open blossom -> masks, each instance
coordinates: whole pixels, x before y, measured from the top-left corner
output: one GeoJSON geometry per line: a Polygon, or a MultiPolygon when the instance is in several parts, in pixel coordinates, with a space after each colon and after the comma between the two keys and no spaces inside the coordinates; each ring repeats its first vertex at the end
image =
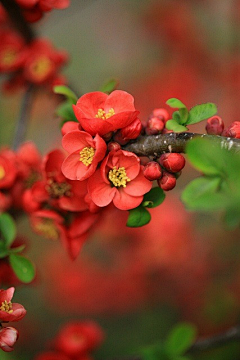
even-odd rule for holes
{"type": "Polygon", "coordinates": [[[133,96],[124,91],[116,90],[109,95],[100,91],[88,93],[82,96],[73,107],[74,112],[83,129],[92,135],[97,135],[95,134],[103,135],[108,133],[125,127],[135,120],[140,111],[135,111],[133,96]]]}
{"type": "Polygon", "coordinates": [[[20,304],[11,302],[15,289],[16,288],[12,287],[6,290],[0,290],[0,322],[17,321],[21,320],[24,316],[25,316],[26,312],[25,308],[20,304]]]}
{"type": "Polygon", "coordinates": [[[7,30],[1,31],[0,36],[0,45],[1,43],[0,52],[0,72],[10,72],[18,70],[23,64],[26,59],[27,53],[25,48],[26,46],[22,38],[16,33],[12,31],[7,30]]]}
{"type": "Polygon", "coordinates": [[[17,340],[18,338],[18,332],[15,328],[11,327],[0,328],[0,347],[3,351],[8,352],[9,352],[13,350],[13,346],[17,340]]]}
{"type": "Polygon", "coordinates": [[[94,139],[87,133],[83,131],[73,131],[67,133],[63,138],[62,142],[64,149],[68,151],[70,154],[64,161],[62,167],[62,171],[65,176],[69,179],[74,180],[84,180],[90,177],[95,171],[99,162],[104,158],[107,148],[105,141],[97,134],[94,139]]]}
{"type": "Polygon", "coordinates": [[[116,151],[111,151],[102,163],[101,168],[95,172],[93,176],[88,179],[88,190],[93,202],[97,205],[101,207],[107,206],[112,200],[116,207],[122,210],[128,210],[139,206],[143,199],[143,195],[149,191],[152,186],[151,182],[144,177],[140,163],[140,159],[133,153],[121,150],[116,151]]]}

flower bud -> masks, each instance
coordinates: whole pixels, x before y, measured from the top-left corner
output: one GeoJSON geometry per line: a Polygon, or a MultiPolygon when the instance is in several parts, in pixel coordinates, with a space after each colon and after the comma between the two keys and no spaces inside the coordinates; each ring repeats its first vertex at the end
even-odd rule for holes
{"type": "Polygon", "coordinates": [[[162,154],[160,158],[159,157],[159,162],[161,165],[163,167],[170,172],[175,173],[176,173],[182,170],[185,165],[185,159],[181,154],[177,153],[168,153],[166,154],[162,154]]]}
{"type": "Polygon", "coordinates": [[[234,138],[238,138],[239,140],[240,136],[240,121],[236,121],[234,122],[225,130],[224,131],[222,134],[224,136],[234,138]]]}
{"type": "Polygon", "coordinates": [[[136,139],[140,134],[142,129],[142,125],[141,121],[137,118],[128,125],[120,130],[121,135],[124,141],[125,140],[136,139]]]}
{"type": "Polygon", "coordinates": [[[3,351],[8,352],[12,351],[13,350],[13,346],[17,340],[18,338],[18,332],[15,328],[11,327],[6,327],[1,329],[0,330],[0,347],[3,351]]]}
{"type": "Polygon", "coordinates": [[[158,186],[161,187],[164,191],[168,191],[173,189],[176,185],[176,179],[174,175],[165,171],[164,170],[162,178],[157,180],[158,186]]]}
{"type": "Polygon", "coordinates": [[[152,115],[153,117],[157,117],[165,122],[170,118],[169,114],[167,110],[162,108],[157,108],[153,110],[152,115]]]}
{"type": "Polygon", "coordinates": [[[113,136],[113,132],[109,132],[109,133],[102,135],[102,137],[106,142],[111,140],[112,136],[113,136]]]}
{"type": "Polygon", "coordinates": [[[144,166],[143,172],[144,176],[149,180],[152,181],[156,180],[160,178],[162,174],[162,171],[160,166],[157,162],[153,161],[149,161],[145,167],[144,166]]]}
{"type": "Polygon", "coordinates": [[[128,143],[130,141],[126,139],[123,139],[123,137],[120,130],[118,131],[114,134],[114,141],[120,144],[120,145],[124,145],[128,143]]]}
{"type": "Polygon", "coordinates": [[[222,118],[218,116],[213,116],[207,120],[207,123],[205,128],[208,134],[213,135],[221,135],[223,131],[224,127],[224,124],[222,118]]]}
{"type": "Polygon", "coordinates": [[[160,119],[157,117],[151,117],[148,121],[146,126],[145,131],[147,135],[154,135],[158,134],[163,130],[164,126],[165,125],[164,120],[160,119]]]}
{"type": "Polygon", "coordinates": [[[121,147],[119,143],[115,142],[112,142],[108,143],[108,151],[114,151],[112,150],[116,151],[121,149],[121,147]]]}

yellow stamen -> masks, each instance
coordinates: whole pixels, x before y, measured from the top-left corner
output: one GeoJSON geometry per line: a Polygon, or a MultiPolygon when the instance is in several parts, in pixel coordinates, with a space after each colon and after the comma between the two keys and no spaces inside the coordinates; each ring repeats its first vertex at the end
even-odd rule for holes
{"type": "Polygon", "coordinates": [[[71,185],[65,182],[63,183],[61,183],[55,182],[51,179],[48,180],[48,185],[46,185],[46,189],[49,194],[52,198],[60,198],[64,196],[71,196],[71,191],[70,193],[71,187],[71,185]]]}
{"type": "Polygon", "coordinates": [[[6,49],[2,54],[0,61],[3,66],[11,66],[15,60],[16,58],[16,51],[10,48],[8,49],[6,49]]]}
{"type": "Polygon", "coordinates": [[[39,233],[45,237],[52,240],[58,240],[59,236],[59,233],[56,227],[51,219],[44,219],[35,224],[34,225],[34,229],[39,233]]]}
{"type": "Polygon", "coordinates": [[[4,301],[3,301],[0,307],[0,310],[3,311],[4,311],[10,314],[11,313],[13,312],[12,307],[12,303],[11,301],[7,302],[6,300],[4,301]]]}
{"type": "Polygon", "coordinates": [[[48,74],[52,67],[52,62],[46,57],[42,57],[40,58],[39,58],[34,62],[31,64],[30,69],[34,76],[35,77],[39,80],[43,78],[48,74]]]}
{"type": "Polygon", "coordinates": [[[5,176],[5,171],[3,167],[4,166],[0,166],[0,180],[2,180],[5,176]]]}
{"type": "Polygon", "coordinates": [[[109,118],[115,114],[114,109],[112,108],[110,108],[108,112],[109,113],[104,113],[106,112],[102,109],[98,109],[98,113],[94,116],[97,118],[100,118],[104,120],[108,119],[109,118]]]}
{"type": "Polygon", "coordinates": [[[94,157],[95,151],[95,149],[91,147],[87,147],[83,148],[80,152],[80,157],[79,161],[81,161],[85,166],[89,166],[92,162],[94,157]]]}
{"type": "Polygon", "coordinates": [[[112,183],[115,187],[119,187],[121,186],[126,187],[127,183],[131,181],[127,176],[126,171],[124,167],[121,167],[117,169],[115,165],[112,170],[109,171],[108,178],[112,183]]]}

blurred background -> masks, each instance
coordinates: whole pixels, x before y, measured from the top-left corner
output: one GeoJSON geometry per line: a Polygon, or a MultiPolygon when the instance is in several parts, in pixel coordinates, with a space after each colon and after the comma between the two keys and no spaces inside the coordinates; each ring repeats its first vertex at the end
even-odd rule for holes
{"type": "MultiPolygon", "coordinates": [[[[77,261],[71,262],[59,243],[50,241],[33,234],[26,218],[20,219],[18,226],[19,234],[29,239],[27,253],[35,262],[37,267],[37,277],[32,284],[18,287],[13,301],[24,304],[29,314],[18,326],[20,337],[13,353],[5,355],[7,360],[31,360],[37,352],[47,349],[49,341],[66,321],[80,319],[93,319],[98,321],[106,333],[106,339],[103,345],[95,354],[96,359],[107,359],[124,356],[165,336],[175,323],[182,321],[190,321],[197,325],[200,335],[204,336],[216,333],[238,323],[240,319],[240,254],[239,231],[226,231],[218,214],[187,213],[180,201],[181,189],[198,174],[188,165],[173,191],[167,195],[165,202],[158,208],[152,210],[152,222],[143,228],[134,230],[125,227],[127,214],[117,210],[107,214],[84,247],[77,261]]],[[[65,71],[70,86],[80,95],[86,92],[95,91],[108,79],[113,77],[119,80],[119,88],[133,94],[141,120],[145,120],[154,108],[164,107],[167,99],[173,97],[179,98],[189,107],[205,102],[214,102],[218,108],[218,113],[226,125],[239,120],[240,60],[240,0],[130,0],[72,0],[70,8],[60,11],[54,11],[33,27],[39,35],[49,37],[55,46],[69,51],[71,61],[65,71]]],[[[42,91],[37,94],[32,105],[31,119],[26,138],[34,141],[43,154],[55,147],[61,147],[59,119],[53,114],[59,100],[54,94],[42,91]]],[[[0,97],[1,126],[0,139],[1,145],[11,144],[23,93],[9,94],[0,97]]],[[[237,343],[207,353],[196,355],[193,359],[240,359],[240,347],[237,343]]],[[[204,124],[193,125],[191,131],[204,132],[204,124]]]]}

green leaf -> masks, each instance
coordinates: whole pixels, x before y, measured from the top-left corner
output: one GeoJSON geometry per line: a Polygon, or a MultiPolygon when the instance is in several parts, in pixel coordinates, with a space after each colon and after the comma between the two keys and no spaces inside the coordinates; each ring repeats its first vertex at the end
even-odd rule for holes
{"type": "Polygon", "coordinates": [[[65,122],[68,121],[73,121],[78,122],[78,121],[75,116],[72,106],[72,104],[68,102],[65,102],[60,105],[59,106],[56,110],[56,114],[62,118],[63,118],[65,122]]]}
{"type": "Polygon", "coordinates": [[[20,245],[20,246],[9,249],[9,253],[16,253],[21,252],[25,249],[26,245],[24,244],[22,245],[20,245]]]}
{"type": "Polygon", "coordinates": [[[175,98],[171,98],[167,100],[166,103],[168,105],[173,108],[177,108],[179,109],[183,108],[186,108],[186,104],[185,106],[179,99],[175,98]]]}
{"type": "Polygon", "coordinates": [[[10,254],[9,257],[10,264],[14,272],[21,282],[27,283],[31,282],[34,279],[35,275],[35,267],[33,263],[28,259],[25,257],[21,255],[15,254],[10,254]]]}
{"type": "Polygon", "coordinates": [[[188,130],[187,127],[180,125],[179,124],[177,121],[172,119],[173,120],[168,120],[166,123],[166,128],[169,130],[173,130],[175,132],[183,132],[188,130]]]}
{"type": "Polygon", "coordinates": [[[163,202],[165,198],[165,194],[163,190],[159,187],[154,187],[156,188],[152,188],[146,195],[145,193],[142,204],[143,207],[153,208],[158,206],[163,202]]]}
{"type": "Polygon", "coordinates": [[[117,88],[119,84],[119,81],[113,78],[107,81],[100,87],[99,91],[104,92],[109,94],[117,88]]]}
{"type": "Polygon", "coordinates": [[[147,209],[141,206],[138,207],[134,209],[130,210],[129,209],[129,214],[127,222],[127,224],[125,224],[129,227],[138,227],[143,226],[149,223],[151,219],[151,216],[147,209]]]}
{"type": "Polygon", "coordinates": [[[53,90],[54,92],[54,93],[66,96],[66,97],[72,104],[76,104],[76,103],[78,99],[77,95],[69,88],[67,86],[61,85],[57,85],[59,86],[54,86],[53,90]]]}
{"type": "Polygon", "coordinates": [[[184,109],[179,109],[180,118],[180,122],[179,123],[183,125],[185,125],[187,123],[188,117],[188,113],[189,115],[187,108],[182,108],[184,109]]]}
{"type": "Polygon", "coordinates": [[[2,234],[2,236],[7,247],[9,247],[12,243],[14,240],[16,236],[16,228],[15,223],[12,217],[7,213],[2,213],[0,216],[0,234],[2,234]]]}
{"type": "Polygon", "coordinates": [[[184,354],[188,348],[192,345],[196,338],[197,332],[197,330],[195,326],[191,324],[187,323],[180,323],[174,327],[168,336],[167,341],[166,339],[165,346],[167,351],[170,356],[175,356],[184,354]]]}
{"type": "Polygon", "coordinates": [[[220,191],[220,187],[221,179],[217,177],[202,177],[195,179],[189,183],[181,194],[181,198],[184,203],[189,209],[194,210],[202,210],[207,211],[218,210],[223,208],[228,205],[228,200],[220,191]]]}
{"type": "Polygon", "coordinates": [[[220,143],[214,142],[208,139],[198,137],[193,139],[189,141],[186,147],[186,152],[189,160],[196,169],[202,172],[207,175],[217,175],[221,177],[225,177],[227,168],[225,160],[225,154],[224,149],[221,149],[220,143]]]}
{"type": "Polygon", "coordinates": [[[186,125],[198,123],[199,122],[207,119],[211,117],[217,113],[217,108],[215,104],[211,103],[206,103],[204,104],[198,105],[190,109],[189,114],[188,121],[187,119],[186,125]]]}
{"type": "Polygon", "coordinates": [[[6,246],[6,245],[3,240],[0,240],[0,259],[7,257],[9,254],[9,250],[6,246]]]}
{"type": "Polygon", "coordinates": [[[224,221],[226,225],[229,230],[232,230],[238,227],[240,223],[240,211],[239,206],[238,206],[234,208],[230,207],[230,208],[226,210],[226,212],[224,216],[224,221]]]}

